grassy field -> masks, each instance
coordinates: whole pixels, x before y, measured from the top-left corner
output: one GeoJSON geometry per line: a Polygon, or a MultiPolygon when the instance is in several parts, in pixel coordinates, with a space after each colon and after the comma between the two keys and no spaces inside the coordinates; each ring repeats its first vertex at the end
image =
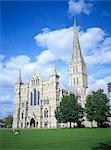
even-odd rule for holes
{"type": "Polygon", "coordinates": [[[111,150],[111,128],[99,129],[87,129],[83,128],[85,129],[29,129],[21,130],[21,134],[19,135],[13,135],[15,134],[8,131],[10,130],[0,130],[0,143],[0,149],[3,150],[27,150],[111,150]]]}

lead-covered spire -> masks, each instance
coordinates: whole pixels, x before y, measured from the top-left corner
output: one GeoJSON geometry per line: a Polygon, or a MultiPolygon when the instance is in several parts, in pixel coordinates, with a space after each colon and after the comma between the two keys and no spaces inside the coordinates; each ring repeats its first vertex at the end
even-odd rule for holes
{"type": "Polygon", "coordinates": [[[18,83],[21,84],[22,83],[21,74],[21,69],[19,69],[19,70],[18,83]]]}
{"type": "Polygon", "coordinates": [[[79,59],[77,58],[82,58],[82,56],[80,46],[79,40],[78,33],[76,25],[76,19],[74,19],[74,33],[73,37],[74,35],[73,40],[73,57],[79,59]]]}
{"type": "Polygon", "coordinates": [[[51,76],[56,76],[57,74],[57,72],[54,62],[51,69],[51,76]]]}

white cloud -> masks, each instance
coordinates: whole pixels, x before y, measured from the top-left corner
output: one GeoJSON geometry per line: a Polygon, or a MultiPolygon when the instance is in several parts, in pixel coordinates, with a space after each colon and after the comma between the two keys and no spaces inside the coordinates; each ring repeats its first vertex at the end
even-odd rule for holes
{"type": "Polygon", "coordinates": [[[89,92],[98,90],[99,89],[104,89],[104,92],[107,93],[107,84],[110,80],[111,82],[111,76],[107,76],[103,78],[97,79],[93,77],[95,76],[90,76],[88,77],[89,79],[89,86],[88,90],[89,92]]]}
{"type": "Polygon", "coordinates": [[[7,84],[7,82],[12,85],[15,81],[17,78],[18,69],[20,68],[24,68],[30,63],[30,59],[29,57],[24,55],[21,55],[16,57],[12,57],[9,59],[5,58],[5,61],[1,61],[0,64],[1,62],[0,75],[0,82],[3,86],[4,85],[6,81],[7,84]]]}
{"type": "Polygon", "coordinates": [[[13,110],[13,105],[10,103],[3,103],[5,104],[1,103],[3,104],[0,106],[0,118],[6,117],[8,115],[12,114],[13,110]]]}
{"type": "Polygon", "coordinates": [[[40,64],[45,64],[43,63],[47,64],[45,63],[50,62],[54,60],[55,58],[56,60],[56,58],[53,53],[52,53],[48,50],[44,50],[37,58],[37,62],[40,64]]]}
{"type": "Polygon", "coordinates": [[[92,7],[92,3],[86,2],[84,0],[80,0],[76,1],[77,0],[70,0],[69,3],[69,9],[68,10],[69,14],[73,15],[77,15],[78,14],[83,13],[87,15],[89,15],[91,13],[92,7]]]}
{"type": "MultiPolygon", "coordinates": [[[[73,27],[68,27],[70,28],[67,28],[51,31],[50,30],[46,32],[39,33],[39,34],[35,36],[36,43],[40,45],[43,49],[47,49],[48,50],[44,50],[38,57],[38,63],[43,63],[50,62],[56,60],[60,60],[68,62],[70,55],[72,51],[73,32],[73,27]]],[[[105,32],[101,28],[97,27],[91,27],[93,28],[89,28],[85,31],[84,31],[79,28],[80,45],[81,45],[82,52],[84,55],[88,64],[107,63],[109,63],[111,60],[111,50],[110,52],[111,46],[111,38],[109,37],[105,37],[107,36],[105,32]]]]}
{"type": "Polygon", "coordinates": [[[1,101],[0,102],[5,102],[6,99],[7,101],[6,102],[10,101],[8,102],[10,102],[11,96],[10,94],[3,94],[3,92],[1,96],[0,94],[0,97],[1,101]]]}
{"type": "Polygon", "coordinates": [[[6,68],[13,69],[15,68],[16,69],[22,66],[22,67],[30,62],[30,58],[28,56],[24,55],[22,55],[15,57],[11,57],[9,61],[8,59],[8,62],[6,64],[6,68]]]}
{"type": "Polygon", "coordinates": [[[91,27],[93,28],[89,28],[85,31],[80,31],[80,37],[81,49],[86,52],[91,53],[92,53],[92,50],[95,54],[95,51],[94,50],[100,46],[101,42],[103,42],[104,39],[106,34],[105,34],[104,30],[100,29],[102,28],[96,27],[91,27]]]}
{"type": "Polygon", "coordinates": [[[111,63],[111,51],[102,51],[100,52],[96,52],[96,53],[92,55],[86,56],[86,61],[90,64],[99,64],[97,63],[102,64],[106,64],[111,63]]]}
{"type": "Polygon", "coordinates": [[[95,51],[91,54],[86,56],[86,61],[90,64],[106,64],[111,63],[111,37],[107,37],[109,38],[105,37],[103,42],[99,44],[94,44],[97,45],[96,49],[94,49],[95,51]]]}
{"type": "Polygon", "coordinates": [[[5,59],[5,55],[1,54],[0,55],[0,61],[3,61],[5,59]]]}
{"type": "MultiPolygon", "coordinates": [[[[104,30],[98,27],[91,27],[93,28],[89,28],[85,31],[80,28],[78,28],[79,30],[79,34],[80,42],[82,53],[83,53],[87,63],[87,66],[89,66],[90,70],[88,70],[89,76],[89,90],[95,90],[93,89],[104,88],[106,91],[106,83],[111,80],[110,79],[106,82],[105,78],[109,75],[109,71],[108,68],[103,67],[102,64],[110,64],[111,66],[111,37],[108,37],[104,30]],[[101,78],[101,76],[99,76],[103,74],[105,74],[104,78],[101,78]],[[91,77],[93,82],[91,84],[91,77]],[[96,69],[97,71],[97,72],[95,71],[96,69]],[[100,74],[97,73],[100,72],[100,74]],[[95,78],[98,77],[98,79],[95,78]],[[99,69],[98,67],[99,65],[99,69]],[[91,69],[91,73],[90,71],[91,69]],[[93,75],[92,73],[93,71],[93,75]]],[[[70,28],[66,28],[53,31],[49,30],[46,32],[39,33],[34,39],[35,39],[37,44],[41,45],[44,48],[42,49],[47,49],[47,52],[46,50],[37,57],[40,58],[47,58],[47,62],[58,60],[60,60],[66,63],[66,65],[68,65],[68,61],[72,51],[73,31],[73,27],[68,27],[70,28]],[[44,57],[43,56],[44,53],[44,57]]],[[[66,67],[64,67],[64,73],[62,72],[63,71],[59,72],[63,82],[66,80],[67,77],[68,80],[68,68],[66,67]],[[63,74],[65,73],[65,78],[62,78],[63,74]]],[[[62,70],[63,70],[63,68],[59,69],[62,70]]]]}
{"type": "MultiPolygon", "coordinates": [[[[33,38],[36,40],[36,43],[45,49],[48,49],[43,52],[42,53],[43,58],[47,59],[47,62],[52,60],[52,58],[56,60],[58,59],[65,60],[69,55],[67,56],[68,51],[71,51],[72,47],[72,43],[73,31],[73,27],[69,27],[71,28],[66,28],[52,31],[48,30],[50,31],[40,33],[33,38]],[[48,59],[49,57],[49,61],[48,59]]],[[[41,58],[41,56],[38,57],[41,58]]]]}

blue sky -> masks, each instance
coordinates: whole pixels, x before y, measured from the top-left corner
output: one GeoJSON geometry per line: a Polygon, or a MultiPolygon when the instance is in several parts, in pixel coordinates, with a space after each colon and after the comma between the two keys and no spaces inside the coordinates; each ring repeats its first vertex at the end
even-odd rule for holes
{"type": "Polygon", "coordinates": [[[50,73],[50,67],[54,61],[56,65],[60,76],[61,85],[64,80],[66,85],[68,82],[68,60],[71,54],[74,16],[76,16],[79,35],[80,39],[81,49],[86,61],[87,67],[89,86],[89,90],[93,90],[98,88],[102,88],[106,89],[106,83],[111,81],[111,16],[111,1],[82,1],[84,0],[76,1],[72,0],[68,1],[2,1],[0,5],[1,5],[1,25],[0,58],[0,101],[2,108],[0,108],[0,119],[9,114],[13,112],[14,90],[14,84],[17,79],[18,75],[18,68],[22,68],[22,75],[24,82],[28,82],[30,80],[35,67],[36,66],[38,72],[42,75],[48,76],[50,73]]]}
{"type": "MultiPolygon", "coordinates": [[[[14,2],[8,1],[10,2],[2,2],[2,10],[1,21],[2,27],[1,25],[2,37],[2,53],[8,55],[9,56],[23,54],[27,54],[32,55],[34,56],[38,51],[38,54],[41,49],[38,50],[37,46],[34,41],[33,38],[36,34],[40,32],[43,28],[47,27],[53,30],[71,26],[72,24],[73,26],[73,17],[70,17],[68,11],[68,2],[66,1],[49,1],[45,2],[41,1],[42,2],[36,1],[32,1],[34,2],[28,1],[19,1],[21,2],[15,1],[14,2]],[[33,53],[30,52],[33,51],[33,53]]],[[[111,34],[110,20],[111,10],[110,11],[111,6],[111,2],[99,1],[98,2],[94,2],[94,8],[90,11],[94,11],[89,15],[85,16],[87,15],[81,14],[77,15],[77,20],[78,24],[82,26],[82,28],[86,28],[94,26],[98,26],[104,29],[111,34]]]]}

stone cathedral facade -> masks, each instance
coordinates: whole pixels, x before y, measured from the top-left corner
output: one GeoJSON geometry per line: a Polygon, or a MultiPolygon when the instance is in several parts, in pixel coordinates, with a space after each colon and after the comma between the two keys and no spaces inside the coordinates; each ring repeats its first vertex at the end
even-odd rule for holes
{"type": "MultiPolygon", "coordinates": [[[[21,73],[19,70],[19,78],[15,86],[15,96],[14,105],[13,124],[13,128],[55,128],[60,127],[55,117],[55,113],[54,113],[56,108],[60,103],[62,96],[71,92],[70,90],[60,88],[59,77],[56,70],[55,66],[53,66],[50,75],[49,80],[45,80],[41,79],[40,75],[37,75],[35,72],[32,76],[32,78],[28,84],[26,86],[22,81],[21,77],[21,73]]],[[[68,85],[72,88],[77,89],[75,93],[79,95],[79,102],[80,100],[82,106],[84,106],[86,93],[86,90],[88,86],[87,82],[87,78],[86,65],[83,57],[81,51],[79,41],[78,34],[76,26],[76,21],[74,24],[73,51],[70,59],[69,76],[70,80],[68,85]]]]}

